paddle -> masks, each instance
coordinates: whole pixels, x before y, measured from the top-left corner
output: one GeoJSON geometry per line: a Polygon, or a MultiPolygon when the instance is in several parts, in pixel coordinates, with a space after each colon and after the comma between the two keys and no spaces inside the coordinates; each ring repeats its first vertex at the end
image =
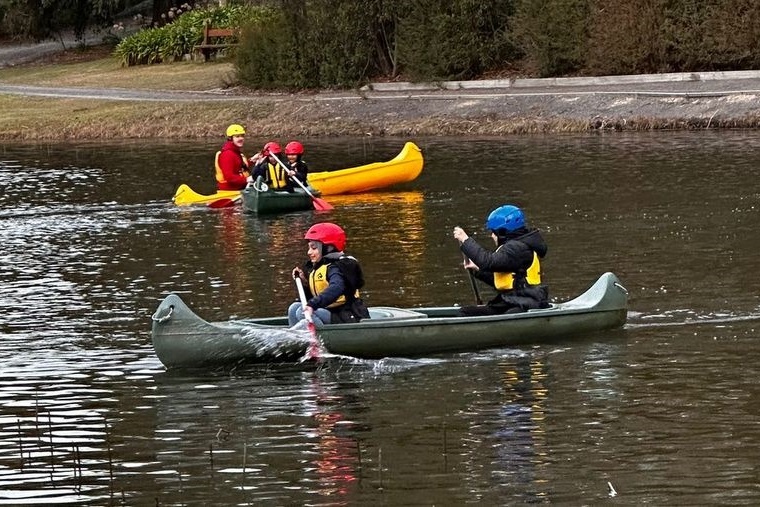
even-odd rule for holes
{"type": "Polygon", "coordinates": [[[234,205],[241,200],[242,196],[239,196],[234,198],[223,198],[212,201],[207,204],[207,207],[212,208],[222,208],[229,207],[234,205]]]}
{"type": "MultiPolygon", "coordinates": [[[[229,207],[234,205],[242,199],[242,192],[236,196],[232,198],[221,198],[214,201],[208,203],[206,207],[215,208],[220,208],[229,207]]],[[[268,186],[262,181],[260,175],[256,181],[248,184],[247,188],[251,187],[255,190],[259,192],[265,192],[268,190],[268,186]]]]}
{"type": "MultiPolygon", "coordinates": [[[[315,209],[319,211],[325,211],[334,209],[334,207],[322,199],[315,196],[313,194],[298,178],[294,177],[290,177],[290,179],[300,186],[303,190],[312,200],[315,209]]],[[[287,170],[287,166],[275,155],[273,153],[269,153],[282,168],[287,170]]]]}
{"type": "MultiPolygon", "coordinates": [[[[467,269],[469,276],[470,282],[475,298],[477,305],[482,305],[483,302],[479,293],[474,275],[472,269],[468,268],[467,269]]],[[[463,256],[465,263],[470,260],[467,256],[463,254],[463,256]]]]}
{"type": "MultiPolygon", "coordinates": [[[[304,312],[307,323],[307,328],[311,335],[311,342],[306,357],[308,359],[319,359],[320,344],[313,321],[310,315],[304,312]]],[[[306,309],[307,302],[302,282],[299,276],[294,276],[302,309],[306,309]]]]}

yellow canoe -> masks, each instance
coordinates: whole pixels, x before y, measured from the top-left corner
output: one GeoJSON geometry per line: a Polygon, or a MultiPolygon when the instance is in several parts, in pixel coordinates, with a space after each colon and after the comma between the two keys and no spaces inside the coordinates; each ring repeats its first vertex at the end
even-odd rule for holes
{"type": "Polygon", "coordinates": [[[399,154],[390,161],[373,163],[348,169],[311,173],[308,177],[309,184],[324,195],[331,195],[353,193],[359,193],[386,187],[393,185],[412,181],[418,177],[423,168],[423,156],[420,148],[414,142],[407,142],[399,154]]]}
{"type": "MultiPolygon", "coordinates": [[[[357,193],[383,188],[397,184],[409,182],[417,178],[422,171],[424,163],[421,149],[414,142],[407,142],[399,154],[389,161],[373,163],[361,166],[339,170],[310,173],[308,177],[309,186],[320,192],[322,196],[329,195],[357,193]]],[[[208,195],[203,195],[193,191],[187,184],[182,184],[178,188],[172,199],[175,204],[181,206],[195,204],[207,204],[222,199],[234,199],[240,195],[239,191],[221,191],[208,195]]]]}
{"type": "Polygon", "coordinates": [[[182,206],[196,204],[201,204],[206,205],[221,199],[235,199],[241,196],[241,192],[237,190],[233,190],[217,191],[216,193],[208,195],[199,194],[186,184],[181,184],[176,191],[172,199],[175,205],[182,206]]]}

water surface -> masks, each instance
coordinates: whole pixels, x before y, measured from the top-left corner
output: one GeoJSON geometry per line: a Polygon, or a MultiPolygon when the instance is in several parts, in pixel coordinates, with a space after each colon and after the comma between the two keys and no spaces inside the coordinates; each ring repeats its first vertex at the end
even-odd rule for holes
{"type": "MultiPolygon", "coordinates": [[[[211,162],[216,141],[0,144],[0,504],[58,503],[150,505],[216,504],[429,505],[544,503],[591,504],[612,496],[627,504],[757,504],[758,396],[759,255],[758,133],[710,131],[479,139],[414,139],[424,150],[425,168],[419,179],[391,191],[325,198],[336,207],[331,213],[302,212],[259,219],[235,209],[177,208],[168,201],[181,182],[204,194],[214,190],[211,162]],[[322,364],[260,365],[225,371],[166,372],[150,344],[150,316],[164,295],[177,291],[198,314],[209,320],[282,314],[296,293],[287,273],[306,256],[302,234],[315,220],[341,223],[349,235],[347,250],[361,260],[367,276],[366,300],[371,304],[404,306],[470,304],[474,299],[450,230],[458,224],[485,243],[484,218],[492,208],[509,202],[523,206],[532,225],[542,228],[550,247],[543,269],[555,300],[571,299],[605,271],[616,272],[630,292],[629,322],[623,330],[591,335],[576,341],[411,360],[362,361],[336,357],[322,364]]],[[[307,159],[315,171],[393,158],[404,142],[398,139],[348,138],[307,141],[307,159]]]]}

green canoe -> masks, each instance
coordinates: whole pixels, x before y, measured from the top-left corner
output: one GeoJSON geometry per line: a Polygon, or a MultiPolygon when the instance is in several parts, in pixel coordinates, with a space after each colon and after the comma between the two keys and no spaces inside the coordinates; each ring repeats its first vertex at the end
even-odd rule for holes
{"type": "MultiPolygon", "coordinates": [[[[506,315],[470,317],[457,316],[458,307],[416,308],[370,307],[371,318],[355,324],[326,325],[317,329],[322,346],[328,353],[371,359],[387,357],[421,357],[444,353],[460,352],[570,339],[598,331],[621,327],[627,320],[627,291],[613,273],[604,273],[586,292],[567,302],[554,304],[551,308],[506,315]]],[[[152,317],[152,342],[158,358],[168,368],[191,368],[213,365],[300,360],[305,355],[310,339],[308,332],[298,326],[288,329],[286,317],[280,317],[209,323],[192,312],[176,294],[170,294],[160,304],[152,317]]]]}
{"type": "MultiPolygon", "coordinates": [[[[242,193],[243,207],[246,212],[261,214],[270,214],[287,212],[292,211],[300,211],[309,210],[314,208],[312,197],[299,189],[292,192],[276,191],[268,189],[259,182],[247,187],[242,193]]],[[[316,198],[320,195],[317,191],[309,189],[316,198]]]]}

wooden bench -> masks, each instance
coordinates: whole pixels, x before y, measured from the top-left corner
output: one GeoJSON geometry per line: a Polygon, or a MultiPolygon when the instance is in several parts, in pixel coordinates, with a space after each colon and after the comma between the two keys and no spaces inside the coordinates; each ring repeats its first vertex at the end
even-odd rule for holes
{"type": "Polygon", "coordinates": [[[221,49],[237,46],[238,42],[229,42],[229,38],[237,36],[237,30],[230,28],[213,28],[209,22],[204,23],[203,38],[202,42],[194,47],[194,51],[200,51],[203,55],[204,61],[208,61],[213,53],[221,49]]]}

